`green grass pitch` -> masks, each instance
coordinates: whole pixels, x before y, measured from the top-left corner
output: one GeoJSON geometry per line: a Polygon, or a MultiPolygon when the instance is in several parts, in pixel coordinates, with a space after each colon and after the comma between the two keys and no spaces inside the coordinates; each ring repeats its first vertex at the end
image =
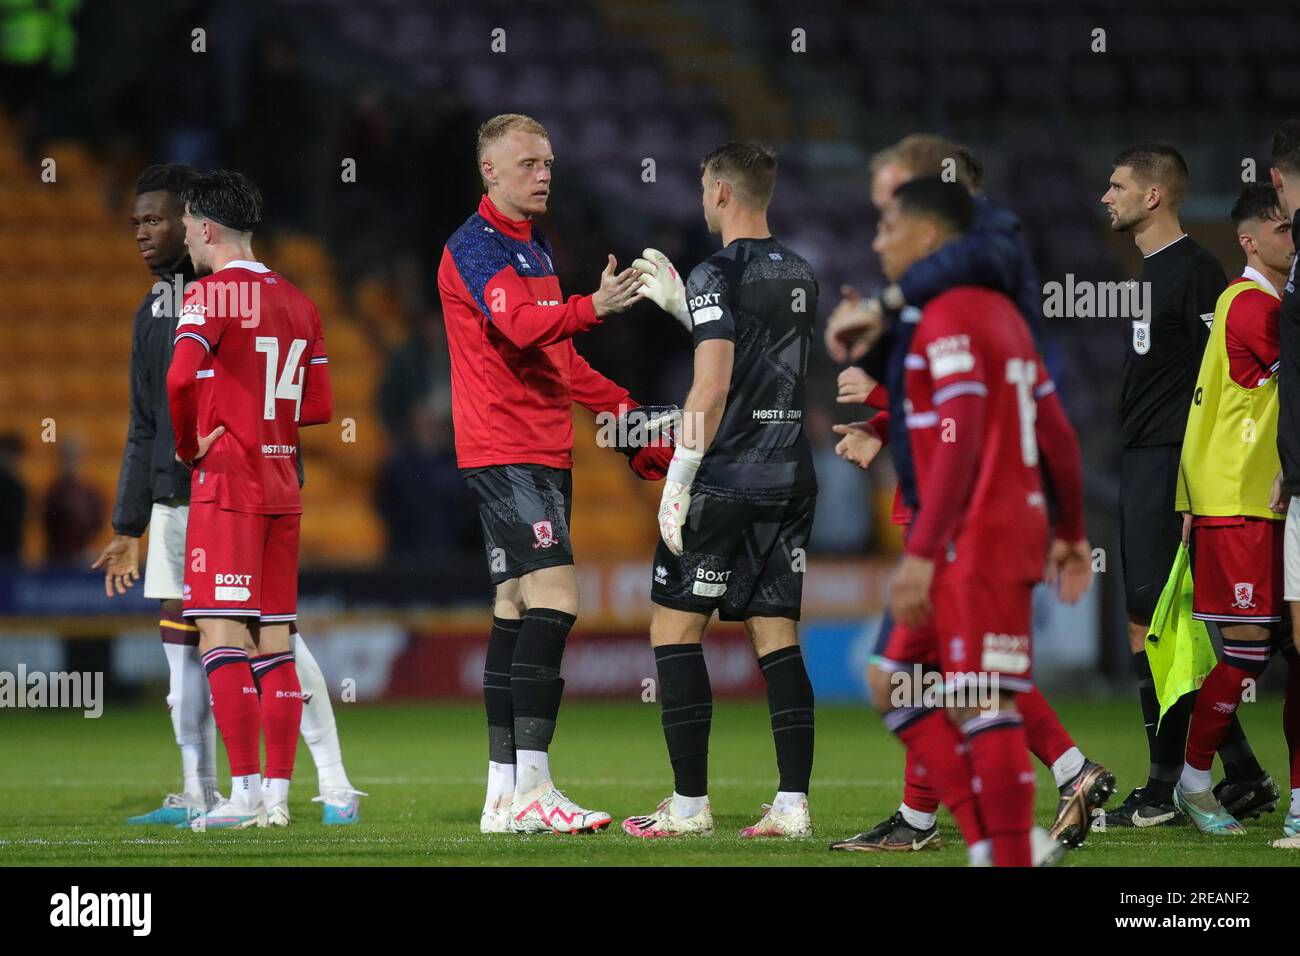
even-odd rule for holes
{"type": "MultiPolygon", "coordinates": [[[[711,744],[711,792],[717,829],[715,837],[642,842],[623,835],[617,824],[626,816],[650,811],[672,789],[656,704],[568,702],[562,712],[551,764],[561,784],[580,804],[609,810],[616,822],[604,833],[584,837],[481,835],[477,829],[486,759],[486,733],[476,705],[335,705],[352,782],[372,795],[362,802],[363,823],[352,827],[321,827],[314,772],[306,747],[300,749],[291,807],[295,823],[287,830],[195,833],[155,827],[127,827],[125,817],[154,808],[164,793],[178,787],[178,759],[164,707],[109,708],[97,721],[66,713],[8,712],[0,739],[0,865],[152,865],[808,865],[875,866],[962,865],[966,855],[950,819],[944,816],[942,850],[892,855],[832,854],[826,842],[850,834],[892,812],[901,795],[902,751],[873,714],[860,707],[824,706],[817,711],[817,751],[811,799],[817,838],[807,841],[741,841],[735,832],[755,819],[775,788],[774,753],[763,703],[718,701],[711,744]]],[[[1067,856],[1066,865],[1260,866],[1300,864],[1300,852],[1275,850],[1267,844],[1281,834],[1282,810],[1251,823],[1244,838],[1208,838],[1187,827],[1093,832],[1084,848],[1067,856]]],[[[1116,770],[1122,795],[1145,778],[1145,745],[1134,700],[1055,701],[1083,750],[1116,770]]],[[[1287,775],[1278,701],[1268,700],[1241,708],[1248,732],[1262,760],[1286,793],[1287,775]]],[[[1049,773],[1040,767],[1037,818],[1046,824],[1056,804],[1049,773]]],[[[226,784],[224,754],[218,762],[226,784]]]]}

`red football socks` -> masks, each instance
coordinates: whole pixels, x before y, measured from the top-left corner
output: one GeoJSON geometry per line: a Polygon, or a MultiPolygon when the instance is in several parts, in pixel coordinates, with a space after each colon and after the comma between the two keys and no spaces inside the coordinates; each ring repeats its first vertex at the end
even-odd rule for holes
{"type": "Polygon", "coordinates": [[[303,710],[303,695],[292,651],[258,656],[251,664],[261,690],[261,721],[266,743],[266,778],[291,779],[297,749],[303,710]]]}
{"type": "Polygon", "coordinates": [[[260,773],[260,709],[257,689],[246,652],[241,647],[216,647],[202,656],[202,662],[207,673],[212,694],[213,714],[227,751],[232,775],[236,777],[260,773]]]}

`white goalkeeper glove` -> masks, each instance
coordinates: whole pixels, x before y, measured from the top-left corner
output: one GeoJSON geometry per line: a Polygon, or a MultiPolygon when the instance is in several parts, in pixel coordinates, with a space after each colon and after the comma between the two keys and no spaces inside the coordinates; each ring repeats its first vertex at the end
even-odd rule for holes
{"type": "Polygon", "coordinates": [[[683,553],[682,530],[689,512],[691,497],[690,488],[703,457],[703,453],[678,445],[668,468],[658,516],[660,535],[672,553],[679,556],[683,553]]]}
{"type": "Polygon", "coordinates": [[[685,287],[679,273],[665,254],[653,248],[645,248],[641,258],[635,259],[631,266],[643,274],[642,283],[638,290],[638,296],[652,301],[664,311],[678,320],[688,331],[692,331],[692,322],[686,307],[685,287]]]}

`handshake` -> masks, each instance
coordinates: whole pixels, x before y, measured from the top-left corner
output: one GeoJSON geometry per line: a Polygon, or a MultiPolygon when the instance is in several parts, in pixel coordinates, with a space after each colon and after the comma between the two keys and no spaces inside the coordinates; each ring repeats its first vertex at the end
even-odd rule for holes
{"type": "Polygon", "coordinates": [[[647,247],[628,269],[615,273],[617,263],[613,255],[609,256],[598,290],[592,295],[592,304],[598,317],[624,312],[638,301],[648,299],[675,318],[689,331],[692,325],[686,306],[685,286],[681,276],[665,254],[647,247]]]}

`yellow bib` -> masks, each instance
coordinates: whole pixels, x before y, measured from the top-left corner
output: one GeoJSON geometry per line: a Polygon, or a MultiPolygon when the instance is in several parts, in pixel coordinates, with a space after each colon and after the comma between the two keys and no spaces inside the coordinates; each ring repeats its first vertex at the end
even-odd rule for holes
{"type": "Polygon", "coordinates": [[[1226,348],[1226,317],[1235,297],[1248,290],[1270,291],[1253,280],[1231,284],[1217,300],[1210,336],[1201,363],[1182,446],[1175,507],[1178,511],[1214,517],[1250,516],[1281,521],[1285,517],[1268,509],[1271,485],[1281,466],[1276,444],[1278,421],[1278,396],[1276,375],[1257,388],[1244,388],[1231,379],[1226,348]]]}

